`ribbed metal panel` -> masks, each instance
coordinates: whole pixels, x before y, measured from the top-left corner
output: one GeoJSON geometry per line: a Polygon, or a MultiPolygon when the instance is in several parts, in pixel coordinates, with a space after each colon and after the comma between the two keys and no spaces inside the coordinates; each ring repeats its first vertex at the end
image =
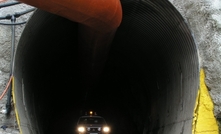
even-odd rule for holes
{"type": "Polygon", "coordinates": [[[193,113],[199,82],[199,66],[197,46],[188,25],[177,10],[166,0],[121,0],[123,12],[123,17],[122,22],[115,35],[104,71],[102,75],[102,79],[99,86],[88,93],[83,89],[79,87],[79,76],[77,56],[78,32],[78,24],[69,21],[61,17],[38,10],[34,14],[27,25],[17,49],[15,67],[15,76],[17,89],[16,94],[18,99],[17,102],[20,106],[17,110],[22,114],[21,121],[25,132],[30,133],[46,132],[51,131],[59,133],[54,127],[58,125],[58,130],[64,130],[59,126],[74,128],[70,124],[76,124],[71,119],[76,117],[78,110],[89,105],[100,109],[100,111],[108,115],[108,119],[112,120],[113,133],[146,133],[173,134],[191,133],[191,129],[193,113]],[[62,111],[58,111],[57,103],[68,107],[63,107],[62,111]],[[21,87],[24,87],[23,92],[25,100],[21,100],[21,87]],[[26,106],[22,107],[24,101],[26,106]]]}

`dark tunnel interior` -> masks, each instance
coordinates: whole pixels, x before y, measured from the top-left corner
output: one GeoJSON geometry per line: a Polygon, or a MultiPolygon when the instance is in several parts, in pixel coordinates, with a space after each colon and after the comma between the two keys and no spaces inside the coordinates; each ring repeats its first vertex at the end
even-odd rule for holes
{"type": "Polygon", "coordinates": [[[134,0],[122,0],[123,16],[122,22],[116,33],[115,37],[112,43],[108,59],[98,85],[94,88],[90,90],[86,90],[81,87],[81,82],[78,61],[78,36],[77,32],[78,24],[63,18],[38,9],[30,19],[24,30],[18,45],[16,53],[14,73],[15,77],[15,88],[16,102],[21,124],[22,131],[31,134],[39,133],[44,134],[73,134],[75,131],[76,122],[82,111],[87,110],[92,110],[97,111],[98,115],[103,116],[111,127],[112,134],[130,134],[165,133],[169,134],[186,133],[191,133],[192,118],[199,82],[199,74],[198,51],[193,39],[192,34],[184,20],[179,13],[168,1],[134,0]]]}

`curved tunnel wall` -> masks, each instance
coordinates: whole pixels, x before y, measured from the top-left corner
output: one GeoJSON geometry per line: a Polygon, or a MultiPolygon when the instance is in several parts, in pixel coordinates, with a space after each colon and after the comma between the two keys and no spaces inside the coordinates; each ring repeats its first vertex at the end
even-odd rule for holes
{"type": "Polygon", "coordinates": [[[15,79],[15,88],[16,108],[18,112],[21,130],[24,134],[47,133],[73,133],[77,118],[79,117],[79,111],[87,109],[93,109],[103,116],[112,127],[112,133],[126,133],[136,134],[141,133],[163,133],[168,134],[187,133],[191,133],[192,125],[193,112],[195,104],[199,82],[199,67],[197,49],[192,35],[185,22],[181,16],[168,1],[126,0],[121,0],[123,12],[123,19],[121,24],[117,31],[111,47],[110,53],[99,86],[92,90],[87,92],[83,89],[79,88],[80,78],[79,68],[77,58],[77,40],[78,36],[77,31],[78,24],[61,17],[39,10],[35,12],[29,21],[22,35],[16,52],[14,73],[15,79]]]}

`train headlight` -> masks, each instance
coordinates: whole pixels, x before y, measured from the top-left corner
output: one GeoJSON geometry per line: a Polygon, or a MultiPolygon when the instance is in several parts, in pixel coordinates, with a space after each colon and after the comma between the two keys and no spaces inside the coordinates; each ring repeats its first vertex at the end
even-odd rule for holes
{"type": "Polygon", "coordinates": [[[106,126],[107,127],[103,127],[103,131],[105,132],[109,132],[110,130],[110,128],[106,126]]]}
{"type": "Polygon", "coordinates": [[[81,126],[79,128],[78,126],[78,131],[81,132],[85,132],[85,128],[81,126]]]}

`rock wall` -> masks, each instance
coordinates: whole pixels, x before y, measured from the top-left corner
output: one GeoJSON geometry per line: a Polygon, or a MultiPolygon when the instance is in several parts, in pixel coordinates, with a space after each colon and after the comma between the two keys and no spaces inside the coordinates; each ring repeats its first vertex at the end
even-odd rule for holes
{"type": "MultiPolygon", "coordinates": [[[[9,79],[10,65],[11,55],[10,57],[11,51],[11,46],[12,42],[11,41],[12,35],[12,31],[11,26],[4,25],[0,25],[0,93],[2,93],[5,88],[6,84],[7,84],[9,79]]],[[[14,111],[12,109],[11,115],[8,117],[5,116],[5,112],[6,110],[5,106],[7,98],[6,94],[0,101],[0,133],[3,134],[19,134],[19,132],[17,126],[15,115],[14,111]]],[[[15,13],[16,12],[21,12],[31,8],[32,7],[25,4],[19,4],[12,6],[8,7],[0,8],[0,17],[5,16],[9,14],[11,15],[15,13]]],[[[23,25],[19,25],[15,26],[15,45],[17,45],[19,39],[25,24],[23,25]]],[[[28,14],[22,16],[16,19],[16,22],[20,22],[27,21],[29,17],[32,13],[28,13],[28,14]]],[[[11,22],[10,20],[0,20],[0,22],[8,23],[12,23],[11,22]]],[[[8,0],[7,3],[9,2],[13,2],[13,0],[8,0]]]]}
{"type": "Polygon", "coordinates": [[[210,92],[210,94],[214,102],[215,107],[214,110],[214,114],[218,117],[221,112],[221,56],[221,1],[219,0],[209,1],[211,0],[170,0],[170,1],[177,9],[186,20],[190,27],[194,36],[197,46],[198,44],[200,59],[201,57],[201,67],[205,69],[206,75],[206,83],[210,92]]]}

